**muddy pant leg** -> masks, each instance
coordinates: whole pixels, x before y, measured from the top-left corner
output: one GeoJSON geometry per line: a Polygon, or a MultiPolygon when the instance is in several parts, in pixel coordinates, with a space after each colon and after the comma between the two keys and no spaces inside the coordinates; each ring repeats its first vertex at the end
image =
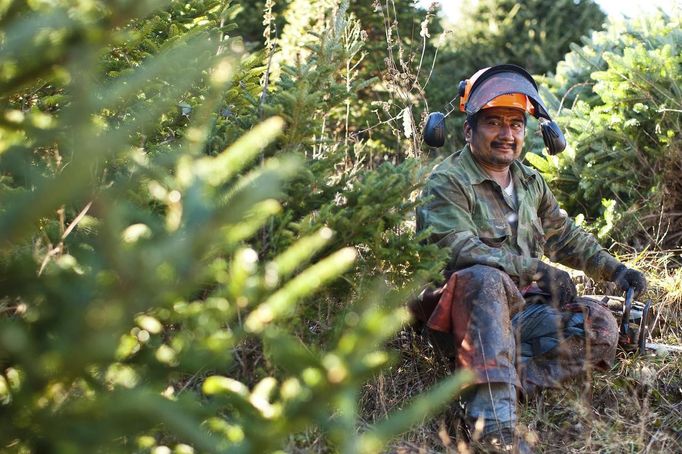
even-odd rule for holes
{"type": "Polygon", "coordinates": [[[476,384],[493,383],[510,383],[516,386],[519,382],[515,368],[516,345],[511,323],[511,317],[525,302],[508,275],[494,268],[479,265],[456,272],[457,282],[453,289],[450,308],[453,338],[456,349],[456,360],[459,367],[471,369],[476,375],[476,384]]]}
{"type": "Polygon", "coordinates": [[[523,299],[515,285],[506,274],[494,268],[478,265],[457,272],[449,282],[454,285],[444,295],[448,296],[446,301],[441,300],[428,324],[431,329],[437,329],[446,311],[454,346],[456,363],[459,368],[467,368],[475,372],[475,385],[465,397],[468,420],[473,422],[480,419],[484,422],[483,433],[495,431],[504,426],[513,426],[516,419],[516,386],[519,382],[515,368],[516,345],[510,317],[523,305],[523,299]]]}

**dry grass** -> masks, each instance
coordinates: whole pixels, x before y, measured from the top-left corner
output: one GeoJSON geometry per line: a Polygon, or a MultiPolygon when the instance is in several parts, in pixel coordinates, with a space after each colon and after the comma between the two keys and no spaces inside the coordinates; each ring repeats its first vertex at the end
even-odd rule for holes
{"type": "MultiPolygon", "coordinates": [[[[409,399],[426,390],[451,373],[451,368],[447,358],[438,352],[425,337],[410,328],[405,328],[393,341],[389,347],[399,351],[399,358],[396,364],[365,386],[360,406],[367,423],[372,423],[385,418],[389,413],[402,407],[409,399]]],[[[429,453],[456,452],[456,441],[452,436],[454,422],[457,421],[457,400],[446,411],[424,422],[401,436],[390,449],[391,452],[406,453],[412,452],[429,453]]]]}
{"type": "Polygon", "coordinates": [[[611,371],[593,374],[591,383],[572,383],[560,392],[545,392],[525,405],[521,422],[537,434],[539,441],[537,448],[540,452],[589,453],[596,452],[682,452],[682,358],[671,356],[666,358],[654,357],[636,357],[623,354],[611,371]]]}

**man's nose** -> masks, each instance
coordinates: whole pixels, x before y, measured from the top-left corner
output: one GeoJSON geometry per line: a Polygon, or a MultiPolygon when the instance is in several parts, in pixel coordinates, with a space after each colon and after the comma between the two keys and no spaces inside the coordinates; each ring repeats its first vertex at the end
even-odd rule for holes
{"type": "Polygon", "coordinates": [[[507,124],[502,124],[498,132],[498,136],[502,138],[506,138],[513,139],[513,135],[511,125],[507,124]]]}

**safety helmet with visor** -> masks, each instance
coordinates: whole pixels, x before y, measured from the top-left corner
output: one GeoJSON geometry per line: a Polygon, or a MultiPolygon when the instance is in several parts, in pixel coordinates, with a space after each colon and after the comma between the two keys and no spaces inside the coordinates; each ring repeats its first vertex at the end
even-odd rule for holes
{"type": "MultiPolygon", "coordinates": [[[[522,110],[534,116],[535,109],[531,101],[525,94],[518,92],[512,92],[498,95],[481,106],[479,110],[495,107],[509,107],[522,110]]],[[[475,112],[467,112],[466,105],[471,93],[472,86],[476,83],[480,76],[490,69],[489,67],[477,71],[471,78],[464,80],[459,83],[459,111],[471,114],[475,112]]]]}
{"type": "MultiPolygon", "coordinates": [[[[519,66],[508,64],[503,64],[479,70],[470,78],[459,83],[459,110],[472,116],[483,109],[494,107],[511,107],[518,108],[536,117],[539,121],[544,142],[550,154],[556,154],[562,151],[566,145],[565,139],[559,127],[551,118],[537,90],[537,85],[530,74],[519,66]]],[[[439,112],[435,112],[428,115],[424,131],[424,140],[428,145],[436,147],[443,146],[445,139],[444,120],[446,116],[439,112]]]]}

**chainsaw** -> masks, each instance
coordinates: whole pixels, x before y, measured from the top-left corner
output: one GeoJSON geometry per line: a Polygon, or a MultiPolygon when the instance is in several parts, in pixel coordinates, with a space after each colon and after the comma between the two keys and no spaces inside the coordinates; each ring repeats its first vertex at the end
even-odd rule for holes
{"type": "Polygon", "coordinates": [[[653,325],[653,314],[652,303],[650,299],[643,303],[634,301],[634,288],[628,288],[625,297],[594,295],[585,295],[585,297],[594,299],[609,308],[619,322],[619,346],[628,352],[636,352],[643,355],[649,352],[682,352],[682,346],[657,343],[650,342],[653,325]]]}

